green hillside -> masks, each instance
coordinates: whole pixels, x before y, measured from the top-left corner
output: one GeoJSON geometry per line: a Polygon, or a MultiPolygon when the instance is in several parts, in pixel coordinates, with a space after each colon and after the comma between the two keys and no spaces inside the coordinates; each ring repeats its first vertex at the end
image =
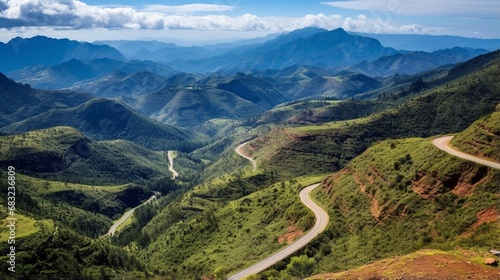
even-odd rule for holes
{"type": "Polygon", "coordinates": [[[0,127],[40,114],[50,109],[60,108],[66,108],[76,106],[85,102],[91,99],[92,95],[85,93],[78,93],[70,91],[43,91],[35,89],[28,85],[19,84],[8,78],[4,74],[0,73],[0,97],[4,100],[0,105],[0,127]]]}
{"type": "Polygon", "coordinates": [[[137,182],[168,174],[168,168],[165,153],[152,151],[133,143],[124,140],[104,141],[93,141],[76,129],[69,127],[55,127],[47,129],[37,130],[15,135],[0,137],[0,166],[5,167],[11,165],[24,173],[39,177],[65,181],[92,184],[107,184],[137,182]]]}
{"type": "Polygon", "coordinates": [[[500,246],[500,229],[497,223],[491,223],[498,219],[500,195],[498,187],[500,183],[500,171],[487,168],[456,158],[441,151],[431,144],[431,139],[420,139],[416,138],[384,141],[370,148],[339,172],[326,178],[321,189],[316,194],[316,198],[327,207],[332,223],[320,239],[305,250],[307,254],[316,258],[318,262],[318,272],[335,271],[342,270],[363,264],[375,259],[412,252],[422,248],[433,248],[450,249],[456,246],[465,247],[477,250],[485,250],[500,246]],[[323,248],[330,248],[329,254],[324,254],[323,248]]]}
{"type": "Polygon", "coordinates": [[[11,133],[18,133],[57,126],[69,126],[74,127],[96,140],[106,140],[123,139],[131,141],[151,149],[160,150],[176,149],[180,150],[189,151],[199,146],[201,141],[195,138],[201,137],[185,130],[159,123],[138,114],[122,104],[115,101],[104,99],[93,99],[78,106],[66,109],[55,109],[2,128],[1,131],[11,133]]]}
{"type": "Polygon", "coordinates": [[[302,187],[318,181],[322,177],[302,178],[272,184],[272,179],[263,174],[255,174],[246,176],[227,175],[199,185],[165,208],[144,227],[143,234],[150,238],[150,243],[137,251],[140,260],[148,263],[148,268],[157,273],[173,279],[189,279],[212,276],[215,270],[221,267],[227,272],[233,272],[258,261],[287,244],[286,238],[290,235],[290,241],[299,236],[313,224],[313,216],[298,199],[298,192],[302,187]]]}
{"type": "Polygon", "coordinates": [[[495,112],[473,123],[473,125],[461,133],[454,137],[451,143],[461,151],[481,157],[485,157],[500,162],[500,105],[498,105],[495,112]]]}
{"type": "MultiPolygon", "coordinates": [[[[275,171],[284,176],[331,172],[336,171],[377,141],[389,138],[414,137],[424,137],[446,133],[455,133],[465,129],[476,120],[495,111],[496,105],[500,103],[500,83],[497,77],[500,75],[500,52],[495,52],[472,60],[476,63],[469,62],[451,69],[449,75],[427,83],[430,88],[391,109],[385,109],[368,117],[349,121],[334,121],[321,124],[296,127],[279,128],[251,142],[250,146],[254,147],[252,154],[259,160],[265,169],[275,171]],[[459,76],[455,73],[465,73],[459,76]],[[469,72],[465,69],[474,69],[469,72]]],[[[344,101],[349,102],[362,102],[360,101],[344,101]]]]}
{"type": "MultiPolygon", "coordinates": [[[[182,89],[176,92],[174,97],[167,103],[158,111],[151,116],[158,121],[172,125],[176,125],[184,127],[197,125],[214,118],[222,118],[226,117],[235,118],[247,118],[263,111],[259,106],[228,91],[217,89],[206,89],[194,87],[182,89]]],[[[164,94],[161,92],[157,93],[151,94],[145,98],[147,98],[154,102],[158,94],[164,94]]]]}

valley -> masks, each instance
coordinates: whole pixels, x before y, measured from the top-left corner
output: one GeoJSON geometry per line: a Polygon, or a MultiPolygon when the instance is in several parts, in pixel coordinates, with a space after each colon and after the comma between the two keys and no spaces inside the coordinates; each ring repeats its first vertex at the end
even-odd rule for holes
{"type": "MultiPolygon", "coordinates": [[[[454,46],[438,48],[445,41],[439,36],[414,37],[425,49],[405,50],[382,44],[377,37],[397,46],[392,36],[358,34],[339,28],[327,29],[310,27],[238,43],[187,47],[150,40],[82,42],[44,37],[16,38],[0,46],[0,56],[6,59],[0,70],[0,142],[0,181],[7,182],[9,165],[16,168],[16,215],[18,219],[16,262],[24,267],[13,279],[93,279],[306,279],[341,279],[353,277],[471,277],[481,269],[481,276],[496,277],[500,269],[483,265],[490,249],[500,249],[500,53],[498,40],[453,38],[454,46]],[[417,264],[430,264],[441,269],[421,275],[417,264]],[[453,264],[470,262],[470,271],[453,264]],[[43,47],[43,52],[32,56],[33,49],[43,47]],[[434,49],[423,41],[437,42],[434,49]]],[[[8,222],[7,193],[0,193],[0,218],[8,222]]],[[[9,249],[7,242],[0,242],[1,251],[9,249]]],[[[7,270],[5,253],[0,268],[7,270]]],[[[0,233],[5,238],[9,234],[6,227],[0,233]]]]}

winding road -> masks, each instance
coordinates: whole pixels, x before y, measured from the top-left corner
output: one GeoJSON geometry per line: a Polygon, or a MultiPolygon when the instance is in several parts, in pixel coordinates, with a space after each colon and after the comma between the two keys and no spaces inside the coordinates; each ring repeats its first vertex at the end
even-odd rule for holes
{"type": "Polygon", "coordinates": [[[172,174],[172,179],[177,179],[175,178],[179,176],[178,172],[172,167],[174,166],[173,163],[172,151],[168,151],[167,153],[168,163],[169,161],[168,168],[169,170],[172,174]]]}
{"type": "MultiPolygon", "coordinates": [[[[315,237],[325,229],[329,220],[328,214],[319,206],[312,201],[309,196],[312,190],[313,190],[321,184],[317,183],[304,188],[300,193],[300,198],[303,203],[314,212],[316,222],[312,229],[306,234],[291,244],[263,260],[229,277],[228,280],[238,280],[261,272],[294,253],[306,245],[315,237]]],[[[497,169],[500,169],[500,163],[498,163],[486,160],[461,152],[450,147],[449,143],[453,136],[447,136],[439,138],[433,140],[433,144],[440,149],[454,156],[471,161],[497,169]]],[[[256,164],[254,160],[241,151],[242,147],[249,142],[245,142],[237,147],[235,150],[239,155],[251,161],[254,167],[254,171],[256,168],[256,164]]]]}
{"type": "Polygon", "coordinates": [[[329,216],[323,209],[311,200],[309,195],[316,187],[320,186],[320,182],[302,189],[299,195],[301,200],[315,215],[315,224],[309,232],[291,244],[270,256],[263,260],[233,275],[228,278],[228,280],[235,280],[242,279],[248,276],[261,272],[291,255],[309,243],[314,238],[325,229],[329,221],[329,216]]]}
{"type": "Polygon", "coordinates": [[[156,193],[147,200],[147,201],[140,205],[135,207],[135,208],[129,210],[123,214],[121,218],[114,223],[109,230],[108,233],[109,236],[113,236],[115,233],[118,227],[122,224],[133,214],[135,210],[143,205],[144,205],[151,202],[153,200],[154,200],[159,193],[158,192],[154,192],[156,193]]]}
{"type": "Polygon", "coordinates": [[[234,151],[242,157],[243,157],[247,159],[251,162],[253,166],[253,170],[251,171],[255,171],[257,166],[256,161],[254,159],[243,152],[242,149],[249,141],[247,141],[238,146],[234,151]]]}
{"type": "Polygon", "coordinates": [[[464,153],[453,148],[449,145],[449,143],[453,137],[454,136],[444,136],[446,137],[441,137],[433,140],[432,142],[435,146],[444,151],[452,155],[460,158],[478,163],[495,169],[499,169],[500,171],[500,163],[498,163],[480,158],[469,154],[464,153]]]}

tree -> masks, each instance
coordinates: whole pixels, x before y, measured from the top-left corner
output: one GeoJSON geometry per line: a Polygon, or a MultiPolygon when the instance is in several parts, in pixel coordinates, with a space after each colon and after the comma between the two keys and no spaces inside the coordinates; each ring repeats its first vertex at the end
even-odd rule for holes
{"type": "Polygon", "coordinates": [[[301,279],[303,279],[313,273],[315,261],[314,258],[308,258],[307,255],[302,255],[298,257],[292,257],[291,262],[287,265],[286,272],[292,276],[297,277],[301,279]]]}

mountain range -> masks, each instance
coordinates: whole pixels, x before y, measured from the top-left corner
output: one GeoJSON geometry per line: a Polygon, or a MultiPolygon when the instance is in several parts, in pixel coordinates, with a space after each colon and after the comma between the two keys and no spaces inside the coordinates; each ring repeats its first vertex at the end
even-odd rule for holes
{"type": "MultiPolygon", "coordinates": [[[[18,278],[65,279],[225,279],[281,250],[307,234],[317,219],[298,196],[306,186],[318,186],[308,194],[330,217],[322,232],[305,246],[250,279],[286,279],[347,270],[360,276],[366,269],[350,270],[368,263],[412,259],[416,254],[432,252],[433,265],[425,266],[425,272],[440,267],[438,276],[457,276],[445,255],[462,256],[465,277],[474,277],[478,266],[489,279],[498,276],[498,270],[480,265],[490,249],[500,249],[499,202],[500,171],[493,166],[462,159],[435,143],[445,135],[455,135],[449,144],[464,153],[495,162],[499,161],[500,51],[489,50],[496,42],[453,38],[457,46],[444,46],[438,37],[428,38],[436,49],[398,49],[385,44],[376,39],[338,29],[307,28],[263,38],[220,45],[183,47],[156,41],[106,41],[93,44],[41,37],[14,39],[0,47],[19,45],[19,61],[6,60],[0,82],[0,179],[8,183],[15,178],[16,210],[17,245],[16,262],[24,264],[18,278]],[[292,268],[301,263],[308,266],[300,275],[292,268]],[[30,56],[25,53],[43,47],[43,53],[30,56]],[[482,47],[469,47],[479,42],[488,42],[482,47]]],[[[393,264],[375,271],[373,277],[421,277],[407,265],[404,275],[392,273],[393,264]]],[[[0,217],[7,224],[9,194],[0,191],[0,217]]],[[[0,267],[6,270],[8,255],[0,256],[0,267]]],[[[8,239],[9,231],[0,229],[0,238],[8,239]]],[[[10,246],[4,242],[0,246],[7,253],[10,246]]],[[[389,41],[399,37],[386,35],[389,41]]]]}
{"type": "Polygon", "coordinates": [[[73,59],[91,59],[108,58],[118,60],[124,60],[123,56],[120,52],[113,48],[105,45],[100,46],[88,43],[84,43],[65,39],[55,39],[42,36],[38,36],[27,39],[17,37],[11,40],[7,43],[0,43],[0,60],[3,62],[0,67],[0,72],[7,72],[20,69],[32,65],[55,65],[73,59]]]}

